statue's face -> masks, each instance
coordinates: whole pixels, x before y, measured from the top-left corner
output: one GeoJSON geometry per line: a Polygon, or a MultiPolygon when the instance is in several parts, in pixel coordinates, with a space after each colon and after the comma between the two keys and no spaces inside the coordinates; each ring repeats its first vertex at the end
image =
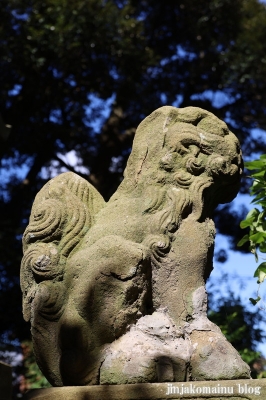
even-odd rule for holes
{"type": "MultiPolygon", "coordinates": [[[[239,182],[242,171],[242,159],[239,144],[234,135],[229,132],[225,136],[220,136],[216,134],[211,134],[189,123],[178,122],[170,128],[165,137],[165,144],[163,150],[163,155],[160,159],[159,164],[161,170],[165,171],[163,179],[159,174],[159,179],[171,182],[181,188],[187,188],[199,178],[211,182],[215,185],[218,180],[220,184],[229,185],[239,182]]],[[[232,198],[236,195],[235,189],[232,198]]]]}

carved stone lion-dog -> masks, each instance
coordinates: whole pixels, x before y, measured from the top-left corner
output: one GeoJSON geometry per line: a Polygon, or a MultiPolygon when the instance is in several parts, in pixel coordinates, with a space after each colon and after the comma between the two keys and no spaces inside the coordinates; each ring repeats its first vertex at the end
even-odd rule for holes
{"type": "Polygon", "coordinates": [[[237,195],[242,169],[241,150],[237,139],[229,130],[226,124],[209,112],[192,106],[182,109],[166,106],[153,112],[138,127],[122,183],[107,204],[94,187],[77,175],[70,172],[62,174],[48,182],[37,195],[33,205],[30,221],[23,238],[24,254],[21,270],[24,318],[30,321],[36,359],[45,376],[53,386],[109,384],[250,378],[249,368],[242,360],[237,352],[225,338],[218,327],[208,320],[205,282],[211,273],[215,232],[212,214],[217,204],[231,201],[237,195]]]}

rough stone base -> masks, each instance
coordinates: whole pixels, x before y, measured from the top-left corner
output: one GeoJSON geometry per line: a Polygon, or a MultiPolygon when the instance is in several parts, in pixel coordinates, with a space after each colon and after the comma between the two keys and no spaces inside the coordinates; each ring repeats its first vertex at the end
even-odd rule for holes
{"type": "Polygon", "coordinates": [[[121,400],[164,400],[173,399],[178,400],[182,399],[191,400],[262,400],[266,399],[266,379],[260,379],[256,380],[245,380],[201,381],[189,382],[157,383],[118,385],[108,385],[75,387],[71,386],[67,387],[32,390],[26,395],[26,400],[121,400]]]}
{"type": "Polygon", "coordinates": [[[0,400],[11,400],[12,392],[12,370],[10,366],[2,362],[0,362],[0,400]]]}

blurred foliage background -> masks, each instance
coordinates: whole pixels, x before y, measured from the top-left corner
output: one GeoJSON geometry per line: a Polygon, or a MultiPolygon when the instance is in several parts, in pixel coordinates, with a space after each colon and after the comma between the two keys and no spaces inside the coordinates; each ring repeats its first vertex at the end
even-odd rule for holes
{"type": "MultiPolygon", "coordinates": [[[[19,269],[21,257],[21,237],[27,223],[34,196],[48,179],[61,172],[68,170],[78,173],[94,185],[107,200],[122,180],[122,173],[129,155],[135,130],[141,120],[158,107],[166,104],[180,107],[195,106],[205,108],[227,122],[228,126],[239,137],[245,158],[249,159],[265,152],[266,104],[266,7],[257,0],[165,0],[161,2],[153,0],[31,0],[24,2],[17,0],[1,0],[0,27],[0,114],[0,214],[0,328],[2,357],[13,349],[23,355],[22,371],[15,372],[24,376],[19,382],[16,396],[33,385],[47,385],[35,367],[31,351],[29,326],[22,321],[19,281],[19,269]]],[[[246,310],[245,305],[229,293],[221,295],[221,302],[210,303],[210,318],[222,327],[223,331],[254,369],[253,376],[263,374],[263,360],[256,352],[256,342],[263,340],[263,334],[256,325],[263,316],[257,310],[253,313],[246,310]]],[[[220,206],[215,218],[218,232],[230,238],[231,248],[237,251],[248,252],[248,245],[238,250],[235,245],[243,235],[238,223],[246,216],[245,206],[233,211],[230,205],[220,206]]],[[[249,182],[244,179],[241,192],[247,194],[249,182]]],[[[221,262],[227,258],[224,253],[216,255],[221,262]]]]}

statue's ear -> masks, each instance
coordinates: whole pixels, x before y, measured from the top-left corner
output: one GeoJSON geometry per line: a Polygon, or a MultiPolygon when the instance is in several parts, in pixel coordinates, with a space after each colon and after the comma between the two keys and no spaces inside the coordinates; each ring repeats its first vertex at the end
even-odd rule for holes
{"type": "Polygon", "coordinates": [[[162,151],[165,145],[165,138],[168,131],[172,125],[176,122],[178,115],[178,109],[170,106],[165,106],[156,110],[143,120],[139,125],[136,132],[133,145],[132,151],[128,161],[126,169],[123,176],[134,184],[138,181],[140,175],[145,169],[150,175],[150,171],[155,162],[156,166],[162,155],[162,151]]]}

